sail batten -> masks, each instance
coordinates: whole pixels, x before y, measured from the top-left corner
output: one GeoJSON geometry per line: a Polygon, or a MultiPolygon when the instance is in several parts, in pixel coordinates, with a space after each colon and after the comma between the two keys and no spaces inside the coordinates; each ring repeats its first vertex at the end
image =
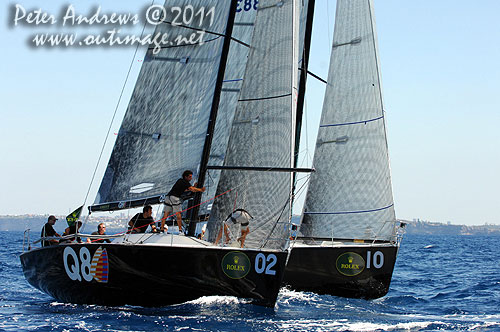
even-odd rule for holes
{"type": "Polygon", "coordinates": [[[369,122],[380,120],[384,118],[383,114],[382,116],[377,117],[372,119],[364,120],[353,122],[342,123],[330,124],[324,124],[320,125],[320,128],[329,127],[341,126],[359,124],[365,124],[369,122]]]}
{"type": "Polygon", "coordinates": [[[375,24],[372,13],[372,0],[338,0],[328,79],[313,164],[316,172],[311,174],[310,182],[304,208],[301,229],[302,236],[313,238],[335,238],[354,239],[358,238],[389,241],[394,239],[395,219],[385,126],[385,121],[380,80],[378,52],[376,43],[375,24]]]}

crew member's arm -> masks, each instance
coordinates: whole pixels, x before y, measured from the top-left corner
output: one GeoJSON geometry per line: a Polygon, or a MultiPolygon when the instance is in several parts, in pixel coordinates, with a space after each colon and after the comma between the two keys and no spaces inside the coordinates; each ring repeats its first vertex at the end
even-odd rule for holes
{"type": "Polygon", "coordinates": [[[137,216],[132,217],[130,221],[128,223],[129,227],[129,231],[132,231],[134,228],[135,223],[139,217],[140,216],[135,215],[137,216]]]}
{"type": "Polygon", "coordinates": [[[194,192],[203,192],[205,191],[205,187],[199,188],[192,186],[187,189],[188,190],[194,192]]]}

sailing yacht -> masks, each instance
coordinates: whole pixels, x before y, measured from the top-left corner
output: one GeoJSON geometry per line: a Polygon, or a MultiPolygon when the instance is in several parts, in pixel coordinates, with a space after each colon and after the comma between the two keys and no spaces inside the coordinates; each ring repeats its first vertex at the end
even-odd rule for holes
{"type": "MultiPolygon", "coordinates": [[[[157,54],[148,50],[94,203],[88,207],[89,213],[109,212],[162,204],[170,188],[185,170],[192,170],[198,187],[205,186],[208,190],[183,203],[187,211],[183,217],[191,219],[188,235],[164,233],[120,234],[110,237],[112,243],[68,243],[38,248],[32,246],[20,256],[24,274],[30,284],[61,302],[107,305],[124,305],[159,306],[180,303],[208,295],[227,295],[247,299],[256,304],[273,307],[282,281],[287,254],[293,166],[293,146],[295,139],[295,96],[297,88],[298,62],[297,16],[301,6],[299,1],[259,0],[259,7],[242,5],[241,1],[197,0],[168,0],[164,8],[175,7],[185,11],[184,19],[194,12],[204,14],[196,19],[176,24],[171,23],[176,17],[164,17],[154,32],[167,32],[172,36],[186,36],[202,30],[205,34],[201,43],[166,46],[157,54]],[[214,239],[231,212],[242,208],[253,217],[244,247],[213,243],[214,239]],[[194,237],[197,221],[208,220],[208,242],[194,237]]],[[[78,234],[93,239],[90,235],[78,234]]]]}
{"type": "MultiPolygon", "coordinates": [[[[335,24],[328,77],[313,163],[315,172],[311,174],[299,230],[287,264],[284,282],[294,289],[346,297],[367,298],[379,298],[388,292],[402,234],[402,226],[395,217],[385,124],[385,113],[382,95],[379,60],[372,0],[337,0],[335,24]]],[[[311,33],[314,2],[310,0],[307,14],[306,36],[311,33]]],[[[307,72],[308,45],[306,45],[302,72],[307,72]]]]}

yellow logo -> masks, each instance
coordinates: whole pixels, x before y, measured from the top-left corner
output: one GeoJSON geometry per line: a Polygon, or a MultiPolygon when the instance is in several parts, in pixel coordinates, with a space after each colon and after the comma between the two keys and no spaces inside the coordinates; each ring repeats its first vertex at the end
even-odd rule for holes
{"type": "Polygon", "coordinates": [[[223,258],[221,264],[222,269],[224,273],[227,276],[233,279],[240,279],[244,277],[249,273],[251,266],[250,260],[246,254],[242,252],[237,251],[233,251],[226,254],[223,258]]]}
{"type": "Polygon", "coordinates": [[[342,274],[346,276],[355,276],[359,274],[364,271],[365,265],[365,261],[362,256],[356,253],[352,252],[347,252],[342,254],[337,258],[336,263],[336,267],[338,271],[342,274]]]}

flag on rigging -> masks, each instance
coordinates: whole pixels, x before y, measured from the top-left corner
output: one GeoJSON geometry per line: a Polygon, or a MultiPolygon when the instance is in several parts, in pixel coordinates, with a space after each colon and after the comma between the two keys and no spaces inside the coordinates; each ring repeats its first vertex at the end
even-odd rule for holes
{"type": "Polygon", "coordinates": [[[69,227],[73,226],[79,218],[83,208],[83,205],[81,206],[67,216],[66,215],[66,220],[69,227]]]}

